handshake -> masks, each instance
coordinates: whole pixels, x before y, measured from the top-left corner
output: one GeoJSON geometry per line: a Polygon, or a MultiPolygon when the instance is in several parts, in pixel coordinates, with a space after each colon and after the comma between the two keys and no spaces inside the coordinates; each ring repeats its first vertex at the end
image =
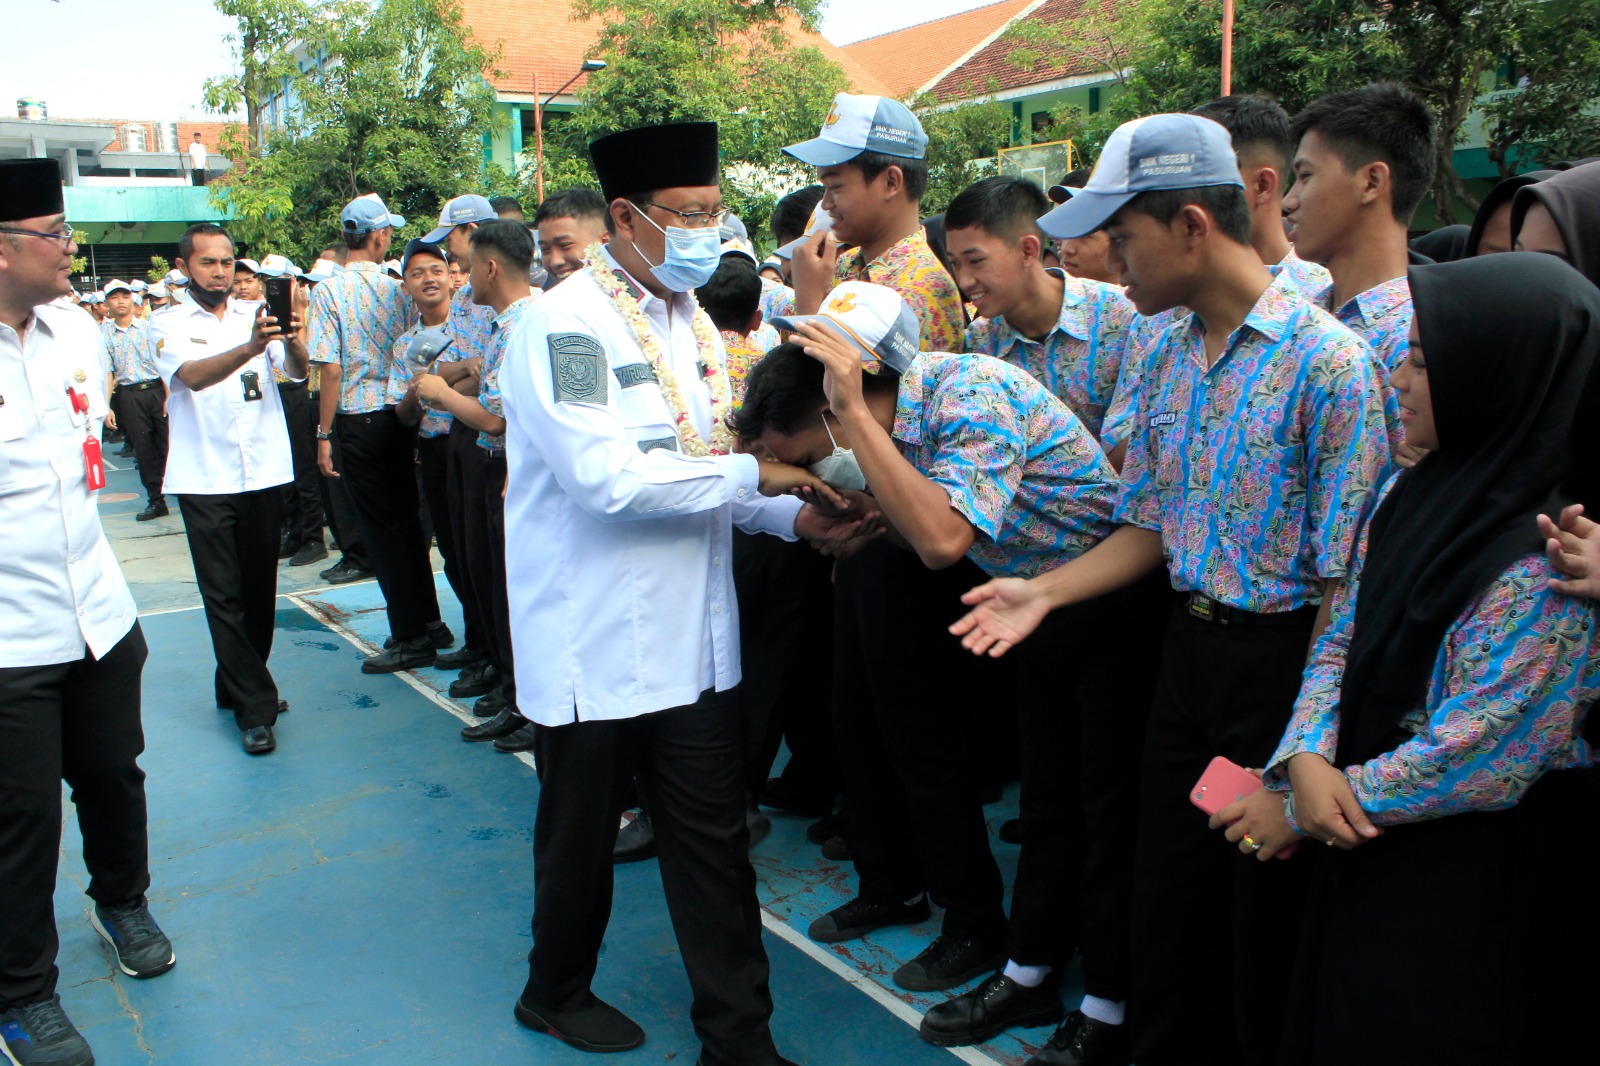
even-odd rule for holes
{"type": "Polygon", "coordinates": [[[841,490],[830,486],[808,470],[768,458],[760,461],[761,472],[759,490],[766,496],[793,495],[806,502],[795,521],[795,533],[827,557],[848,558],[885,533],[889,528],[872,497],[858,490],[841,490]]]}

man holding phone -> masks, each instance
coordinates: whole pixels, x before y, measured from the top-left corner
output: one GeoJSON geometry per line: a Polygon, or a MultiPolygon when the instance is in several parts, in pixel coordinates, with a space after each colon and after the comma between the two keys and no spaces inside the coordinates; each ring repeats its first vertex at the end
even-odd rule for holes
{"type": "Polygon", "coordinates": [[[298,336],[302,317],[293,311],[287,323],[270,316],[261,302],[231,298],[234,268],[233,243],[224,229],[211,223],[192,225],[180,239],[177,264],[191,280],[191,301],[163,310],[152,318],[148,332],[157,368],[169,391],[170,450],[165,487],[178,498],[216,658],[215,689],[217,708],[233,711],[246,753],[263,754],[274,750],[276,716],[287,708],[267,667],[273,635],[282,486],[292,480],[293,464],[280,393],[272,386],[274,369],[295,381],[306,378],[309,354],[298,336]]]}

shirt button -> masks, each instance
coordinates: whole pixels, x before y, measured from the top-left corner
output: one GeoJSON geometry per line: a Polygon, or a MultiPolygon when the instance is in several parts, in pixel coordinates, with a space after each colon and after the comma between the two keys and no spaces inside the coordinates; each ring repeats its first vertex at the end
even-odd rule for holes
{"type": "Polygon", "coordinates": [[[719,555],[714,557],[713,562],[714,566],[720,566],[722,563],[722,557],[719,555]]]}
{"type": "Polygon", "coordinates": [[[77,614],[81,617],[86,615],[86,608],[82,607],[78,607],[77,614]]]}
{"type": "Polygon", "coordinates": [[[719,603],[713,605],[713,612],[719,614],[722,612],[722,605],[719,603]]]}
{"type": "Polygon", "coordinates": [[[737,496],[740,500],[746,498],[748,494],[748,490],[742,488],[737,491],[737,496]]]}

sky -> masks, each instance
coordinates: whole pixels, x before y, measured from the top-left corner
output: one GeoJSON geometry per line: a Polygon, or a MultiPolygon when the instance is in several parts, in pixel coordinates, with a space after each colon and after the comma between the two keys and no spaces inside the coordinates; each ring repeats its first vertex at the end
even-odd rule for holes
{"type": "MultiPolygon", "coordinates": [[[[0,65],[0,116],[15,115],[15,100],[24,96],[45,101],[53,118],[208,119],[201,102],[203,81],[232,65],[225,40],[234,23],[216,12],[209,0],[167,0],[153,7],[130,6],[125,0],[7,0],[7,26],[14,42],[32,42],[35,47],[11,48],[0,65]]],[[[984,5],[988,0],[827,0],[822,21],[822,34],[838,45],[984,5]]]]}

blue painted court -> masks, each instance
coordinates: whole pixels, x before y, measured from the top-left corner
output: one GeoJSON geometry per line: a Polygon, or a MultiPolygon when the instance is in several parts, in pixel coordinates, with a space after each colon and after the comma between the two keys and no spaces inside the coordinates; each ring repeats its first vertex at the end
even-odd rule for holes
{"type": "MultiPolygon", "coordinates": [[[[595,1058],[518,1027],[510,1009],[525,979],[532,897],[532,829],[538,786],[530,760],[458,739],[466,710],[441,694],[454,674],[438,671],[375,677],[359,673],[359,659],[387,634],[378,589],[369,582],[281,597],[272,666],[291,711],[279,721],[277,753],[256,759],[242,754],[231,716],[212,707],[211,651],[202,611],[184,608],[142,617],[151,652],[144,677],[154,914],[174,941],[179,965],[164,977],[140,983],[116,973],[92,928],[76,825],[68,819],[57,899],[63,1003],[105,1065],[242,1066],[288,1063],[592,1064],[595,1058]]],[[[811,944],[802,933],[810,920],[853,895],[852,868],[825,860],[803,835],[808,820],[774,813],[774,832],[753,851],[767,923],[778,1048],[811,1066],[1020,1062],[1051,1030],[1026,1030],[977,1049],[941,1050],[922,1043],[913,1026],[933,998],[895,990],[888,975],[934,936],[938,921],[833,947],[811,944]]],[[[653,861],[618,867],[616,902],[595,989],[647,1029],[647,1044],[610,1062],[692,1064],[699,1049],[688,1019],[689,997],[653,861]]],[[[137,505],[107,502],[107,528],[122,555],[121,532],[137,505]]],[[[986,811],[992,828],[1015,812],[1013,791],[986,811]]],[[[1017,848],[996,842],[996,853],[1009,880],[1017,848]]],[[[446,618],[459,633],[454,600],[439,577],[446,618]]],[[[1066,982],[1069,1008],[1082,994],[1075,971],[1066,982]]],[[[284,569],[285,587],[308,576],[284,569]]],[[[168,547],[182,553],[182,536],[167,536],[168,547]]],[[[117,471],[110,492],[132,474],[117,471]]]]}

